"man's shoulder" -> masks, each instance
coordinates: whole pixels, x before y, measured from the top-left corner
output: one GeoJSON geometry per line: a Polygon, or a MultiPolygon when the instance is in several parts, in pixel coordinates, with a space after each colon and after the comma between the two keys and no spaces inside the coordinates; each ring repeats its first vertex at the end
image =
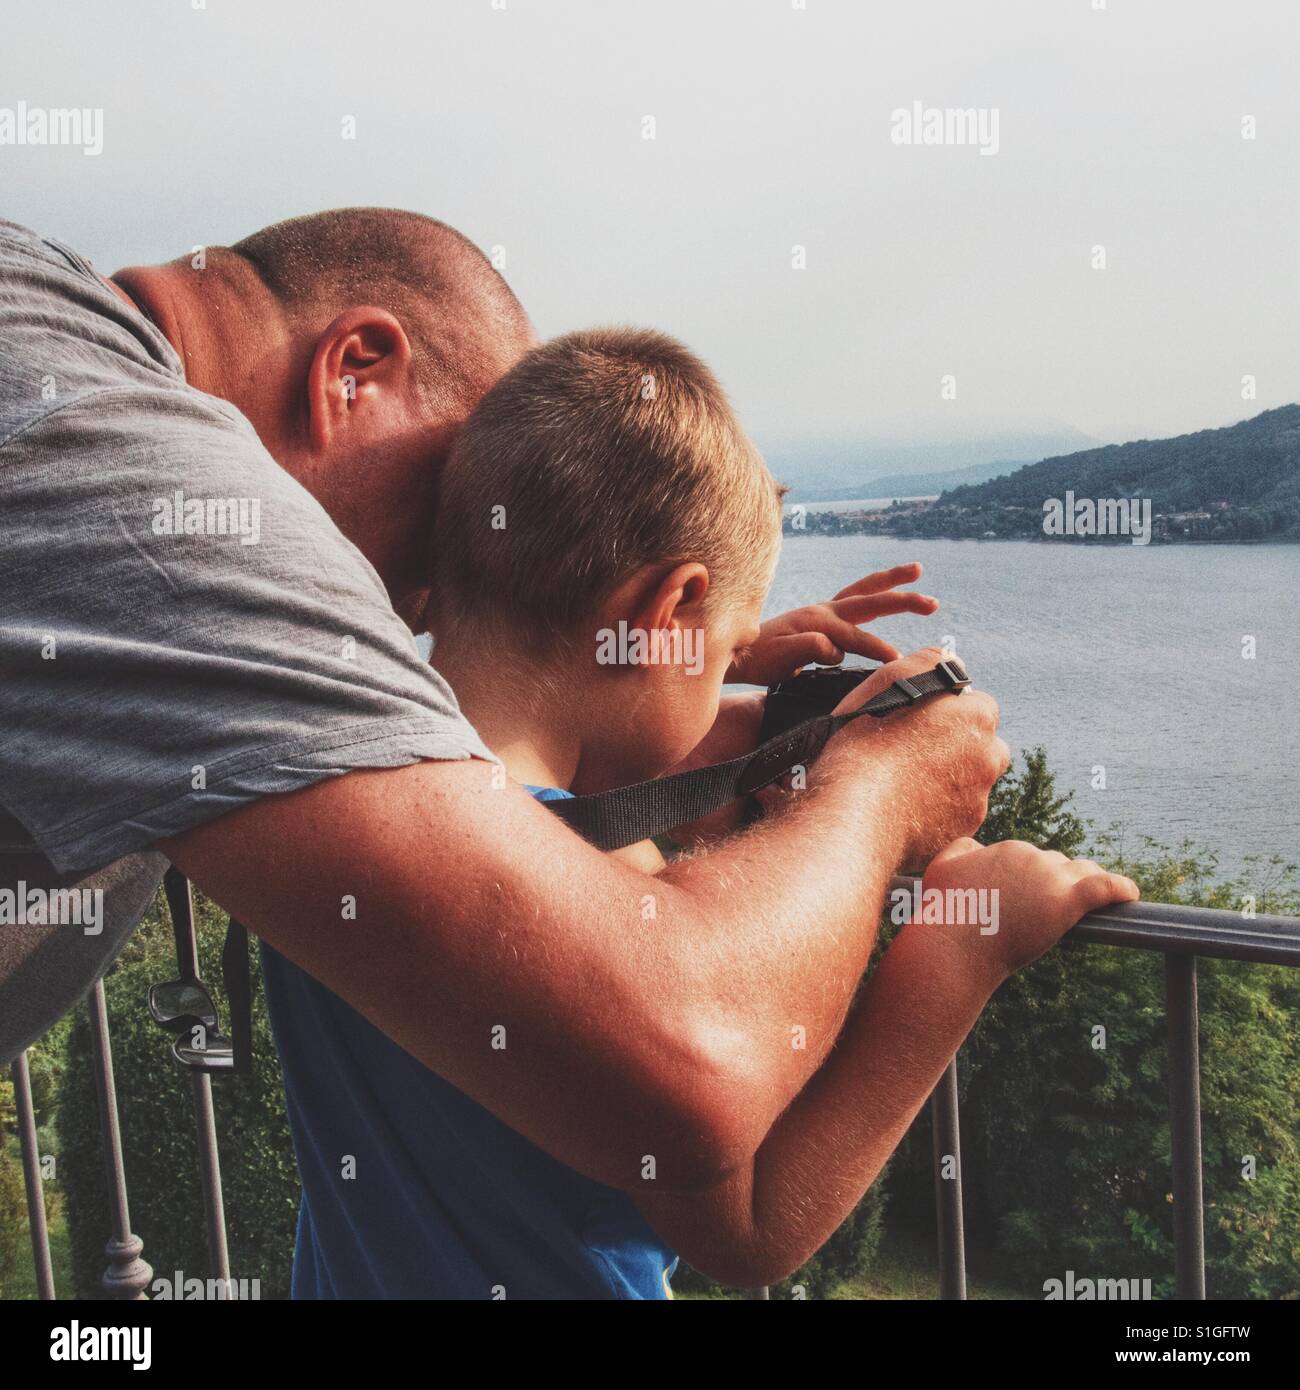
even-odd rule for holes
{"type": "Polygon", "coordinates": [[[246,420],[225,403],[189,389],[163,394],[147,383],[84,394],[57,406],[0,450],[6,509],[6,545],[0,552],[0,723],[16,733],[12,763],[0,754],[11,809],[57,868],[92,867],[211,819],[242,803],[290,791],[353,768],[396,767],[422,759],[486,755],[447,688],[418,655],[376,572],[314,497],[271,458],[246,420]]]}
{"type": "Polygon", "coordinates": [[[37,259],[45,259],[53,246],[33,230],[23,225],[0,217],[0,264],[7,255],[23,255],[37,259]]]}
{"type": "Polygon", "coordinates": [[[154,394],[162,403],[186,392],[181,364],[172,346],[152,323],[112,292],[87,260],[70,249],[11,223],[0,223],[0,444],[19,438],[28,430],[74,403],[121,389],[154,394]]]}
{"type": "Polygon", "coordinates": [[[81,530],[87,542],[102,544],[97,557],[107,559],[122,541],[137,558],[176,574],[189,569],[231,573],[231,581],[272,569],[278,576],[323,584],[342,599],[365,597],[389,609],[388,597],[369,563],[342,534],[322,504],[271,456],[249,423],[232,404],[193,389],[134,382],[79,393],[57,402],[0,447],[11,517],[28,525],[27,539],[34,544],[59,523],[81,530]]]}

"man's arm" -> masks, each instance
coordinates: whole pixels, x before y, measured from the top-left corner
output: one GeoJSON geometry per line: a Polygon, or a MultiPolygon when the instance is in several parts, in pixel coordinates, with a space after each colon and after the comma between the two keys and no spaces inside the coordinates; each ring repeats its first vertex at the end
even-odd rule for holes
{"type": "Polygon", "coordinates": [[[974,926],[908,924],[885,952],[857,1002],[835,1050],[775,1125],[752,1160],[712,1191],[687,1194],[659,1193],[657,1183],[642,1181],[634,1195],[649,1224],[690,1264],[726,1285],[754,1287],[777,1282],[801,1266],[838,1228],[882,1169],[995,989],[1010,972],[1049,947],[1087,911],[1139,896],[1133,881],[1018,841],[983,847],[962,839],[934,858],[925,888],[995,889],[1002,905],[999,934],[982,937],[974,926]]]}
{"type": "MultiPolygon", "coordinates": [[[[493,769],[482,763],[423,763],[397,770],[357,772],[285,796],[268,797],[159,845],[190,878],[270,944],[335,992],[420,1060],[563,1162],[610,1185],[633,1187],[649,1154],[667,1187],[707,1186],[747,1160],[831,1046],[870,951],[870,919],[898,863],[979,825],[991,783],[1007,763],[991,699],[966,693],[880,720],[858,720],[835,738],[818,765],[813,788],[753,831],[651,877],[593,850],[518,787],[494,787],[493,769]],[[797,1022],[807,1030],[808,1051],[792,1053],[788,1029],[797,1022]]],[[[875,687],[934,662],[922,653],[874,678],[875,687]]]]}

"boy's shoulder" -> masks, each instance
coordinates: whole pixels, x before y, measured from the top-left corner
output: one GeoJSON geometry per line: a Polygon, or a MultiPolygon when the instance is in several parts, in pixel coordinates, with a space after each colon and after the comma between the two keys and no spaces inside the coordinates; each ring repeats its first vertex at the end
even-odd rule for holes
{"type": "Polygon", "coordinates": [[[573,793],[565,789],[548,787],[542,787],[526,784],[524,789],[540,801],[552,801],[573,798],[573,793]]]}

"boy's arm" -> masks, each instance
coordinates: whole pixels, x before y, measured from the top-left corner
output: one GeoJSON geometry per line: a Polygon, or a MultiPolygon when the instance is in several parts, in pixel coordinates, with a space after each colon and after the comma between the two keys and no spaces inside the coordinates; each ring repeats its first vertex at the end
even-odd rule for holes
{"type": "Polygon", "coordinates": [[[633,1193],[650,1226],[690,1264],[725,1284],[748,1288],[777,1282],[799,1267],[833,1234],[880,1172],[997,986],[1015,969],[1036,957],[1089,910],[1138,896],[1135,884],[1085,861],[1071,861],[1015,841],[984,848],[962,839],[934,858],[924,886],[1004,889],[1015,904],[1003,900],[997,936],[982,937],[975,926],[906,925],[884,954],[861,995],[833,1052],[777,1121],[753,1160],[710,1191],[684,1195],[653,1192],[647,1183],[633,1193]]]}

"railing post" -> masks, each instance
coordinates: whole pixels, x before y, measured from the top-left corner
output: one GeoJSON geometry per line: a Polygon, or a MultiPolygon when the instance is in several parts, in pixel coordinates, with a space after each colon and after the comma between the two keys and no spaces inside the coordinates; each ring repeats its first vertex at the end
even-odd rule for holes
{"type": "MultiPolygon", "coordinates": [[[[194,1103],[200,1180],[203,1194],[209,1252],[214,1277],[221,1282],[224,1298],[231,1292],[227,1236],[211,1078],[206,1071],[190,1071],[194,1103]]],[[[175,935],[178,968],[183,977],[199,980],[199,962],[195,929],[192,884],[176,867],[170,867],[165,877],[164,886],[175,935]]]]}
{"type": "Polygon", "coordinates": [[[203,1189],[209,1248],[214,1278],[223,1281],[224,1297],[230,1295],[230,1271],[217,1137],[210,1076],[206,1073],[192,1073],[201,1183],[203,1189]]]}
{"type": "Polygon", "coordinates": [[[1204,1241],[1196,956],[1165,953],[1165,971],[1168,1042],[1176,1298],[1203,1301],[1206,1297],[1204,1241]]]}
{"type": "Polygon", "coordinates": [[[40,1160],[27,1054],[23,1052],[12,1062],[11,1071],[14,1086],[31,1242],[39,1298],[48,1301],[54,1300],[55,1293],[44,1203],[40,1160]]]}
{"type": "Polygon", "coordinates": [[[98,980],[89,994],[90,1031],[111,1204],[113,1208],[113,1235],[104,1250],[111,1263],[100,1282],[111,1297],[123,1300],[142,1300],[153,1273],[151,1266],[141,1259],[142,1243],[131,1231],[114,1080],[107,1010],[103,981],[98,980]]]}
{"type": "Polygon", "coordinates": [[[931,1096],[934,1177],[940,1275],[940,1298],[947,1300],[964,1300],[966,1296],[957,1061],[954,1055],[931,1096]],[[944,1169],[951,1161],[951,1176],[944,1176],[944,1169]]]}

